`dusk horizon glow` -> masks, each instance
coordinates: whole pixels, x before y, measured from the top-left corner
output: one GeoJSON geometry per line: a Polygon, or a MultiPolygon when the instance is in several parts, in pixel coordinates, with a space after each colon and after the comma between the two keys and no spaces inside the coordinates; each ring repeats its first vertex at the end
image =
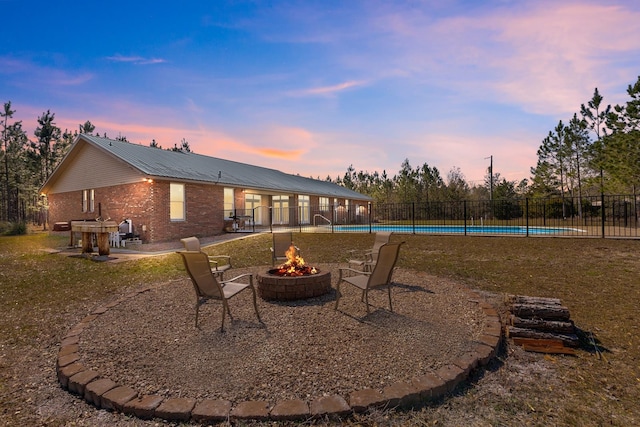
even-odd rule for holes
{"type": "Polygon", "coordinates": [[[397,174],[406,158],[414,169],[425,164],[438,169],[443,178],[456,167],[470,184],[482,185],[492,155],[493,171],[509,181],[528,180],[543,138],[561,121],[568,122],[591,99],[596,86],[604,98],[603,104],[624,104],[628,99],[626,88],[640,76],[640,3],[629,0],[520,1],[500,0],[306,2],[302,1],[250,2],[198,2],[182,4],[149,1],[65,4],[4,0],[5,32],[11,40],[0,48],[0,101],[11,102],[15,121],[21,120],[32,141],[39,116],[50,110],[58,127],[72,131],[89,119],[100,134],[148,146],[153,139],[165,149],[186,139],[195,153],[261,166],[312,178],[342,177],[350,165],[357,171],[397,174]]]}

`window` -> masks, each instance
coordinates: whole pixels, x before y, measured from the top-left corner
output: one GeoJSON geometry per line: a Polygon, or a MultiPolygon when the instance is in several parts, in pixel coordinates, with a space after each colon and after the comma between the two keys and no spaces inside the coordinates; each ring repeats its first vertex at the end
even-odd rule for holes
{"type": "Polygon", "coordinates": [[[299,213],[300,217],[299,220],[301,224],[310,224],[310,197],[307,195],[298,195],[298,203],[299,213]]]}
{"type": "Polygon", "coordinates": [[[289,195],[273,195],[272,198],[272,215],[273,213],[272,223],[281,225],[289,223],[289,195]]]}
{"type": "Polygon", "coordinates": [[[95,189],[85,189],[82,193],[82,212],[94,212],[95,208],[95,189]]]}
{"type": "Polygon", "coordinates": [[[319,205],[318,207],[319,211],[326,212],[328,212],[330,208],[329,203],[329,198],[327,197],[319,197],[319,205]]]}
{"type": "Polygon", "coordinates": [[[261,207],[262,200],[261,195],[253,194],[249,193],[245,193],[245,212],[249,213],[254,215],[255,224],[258,225],[262,224],[262,219],[261,221],[262,216],[260,207],[261,207]]]}
{"type": "Polygon", "coordinates": [[[223,207],[224,217],[229,216],[229,217],[233,216],[234,211],[235,207],[234,198],[234,188],[224,188],[224,196],[223,207]]]}
{"type": "Polygon", "coordinates": [[[170,183],[170,221],[185,221],[185,185],[180,183],[170,183]]]}

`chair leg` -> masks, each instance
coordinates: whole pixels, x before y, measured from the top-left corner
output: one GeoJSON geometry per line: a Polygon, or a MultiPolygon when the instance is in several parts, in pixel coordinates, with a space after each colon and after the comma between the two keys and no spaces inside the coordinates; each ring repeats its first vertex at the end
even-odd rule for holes
{"type": "Polygon", "coordinates": [[[225,315],[228,310],[229,312],[229,308],[226,300],[224,298],[223,300],[222,315],[221,332],[224,332],[224,327],[225,315]]]}
{"type": "Polygon", "coordinates": [[[198,324],[199,310],[199,301],[197,301],[195,305],[195,327],[198,328],[198,324]]]}
{"type": "Polygon", "coordinates": [[[254,288],[252,284],[251,288],[253,295],[253,303],[256,314],[258,319],[260,323],[263,323],[260,316],[257,306],[257,301],[255,288],[254,288]]]}
{"type": "Polygon", "coordinates": [[[388,293],[389,303],[390,311],[393,312],[392,302],[391,295],[391,283],[389,283],[388,286],[388,293]]]}
{"type": "Polygon", "coordinates": [[[338,304],[341,297],[340,286],[340,282],[339,280],[336,286],[336,301],[335,305],[334,310],[337,310],[338,308],[338,304]]]}
{"type": "Polygon", "coordinates": [[[368,299],[368,290],[364,290],[363,292],[366,306],[367,312],[367,314],[370,314],[370,309],[368,299]]]}

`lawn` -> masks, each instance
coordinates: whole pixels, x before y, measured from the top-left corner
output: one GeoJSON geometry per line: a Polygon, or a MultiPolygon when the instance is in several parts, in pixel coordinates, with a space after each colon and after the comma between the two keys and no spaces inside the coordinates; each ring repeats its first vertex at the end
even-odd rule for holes
{"type": "MultiPolygon", "coordinates": [[[[619,426],[640,425],[640,309],[640,240],[550,238],[434,236],[394,235],[393,240],[405,240],[398,266],[451,278],[489,295],[518,294],[560,298],[585,339],[577,357],[530,354],[508,344],[488,370],[476,373],[472,382],[442,401],[411,412],[376,411],[350,419],[346,423],[373,425],[614,425],[619,426]],[[600,358],[594,344],[587,339],[592,336],[602,354],[600,358]]],[[[149,426],[157,424],[97,410],[59,388],[55,376],[55,362],[61,336],[101,302],[142,286],[185,276],[178,256],[174,254],[121,263],[100,263],[48,253],[44,249],[64,246],[69,236],[34,232],[26,236],[0,238],[0,425],[96,425],[149,426]]],[[[366,248],[374,241],[368,234],[303,234],[293,235],[306,260],[317,262],[346,262],[349,249],[366,248]]],[[[210,254],[233,254],[236,267],[270,264],[270,235],[263,235],[207,248],[210,254]]]]}

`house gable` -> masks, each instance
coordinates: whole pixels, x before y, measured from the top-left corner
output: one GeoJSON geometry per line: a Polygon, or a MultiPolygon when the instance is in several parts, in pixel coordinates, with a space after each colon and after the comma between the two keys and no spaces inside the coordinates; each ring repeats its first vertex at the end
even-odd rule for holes
{"type": "Polygon", "coordinates": [[[142,173],[123,161],[84,141],[79,139],[65,160],[46,185],[46,193],[54,194],[91,188],[96,188],[140,182],[145,177],[142,173]]]}

